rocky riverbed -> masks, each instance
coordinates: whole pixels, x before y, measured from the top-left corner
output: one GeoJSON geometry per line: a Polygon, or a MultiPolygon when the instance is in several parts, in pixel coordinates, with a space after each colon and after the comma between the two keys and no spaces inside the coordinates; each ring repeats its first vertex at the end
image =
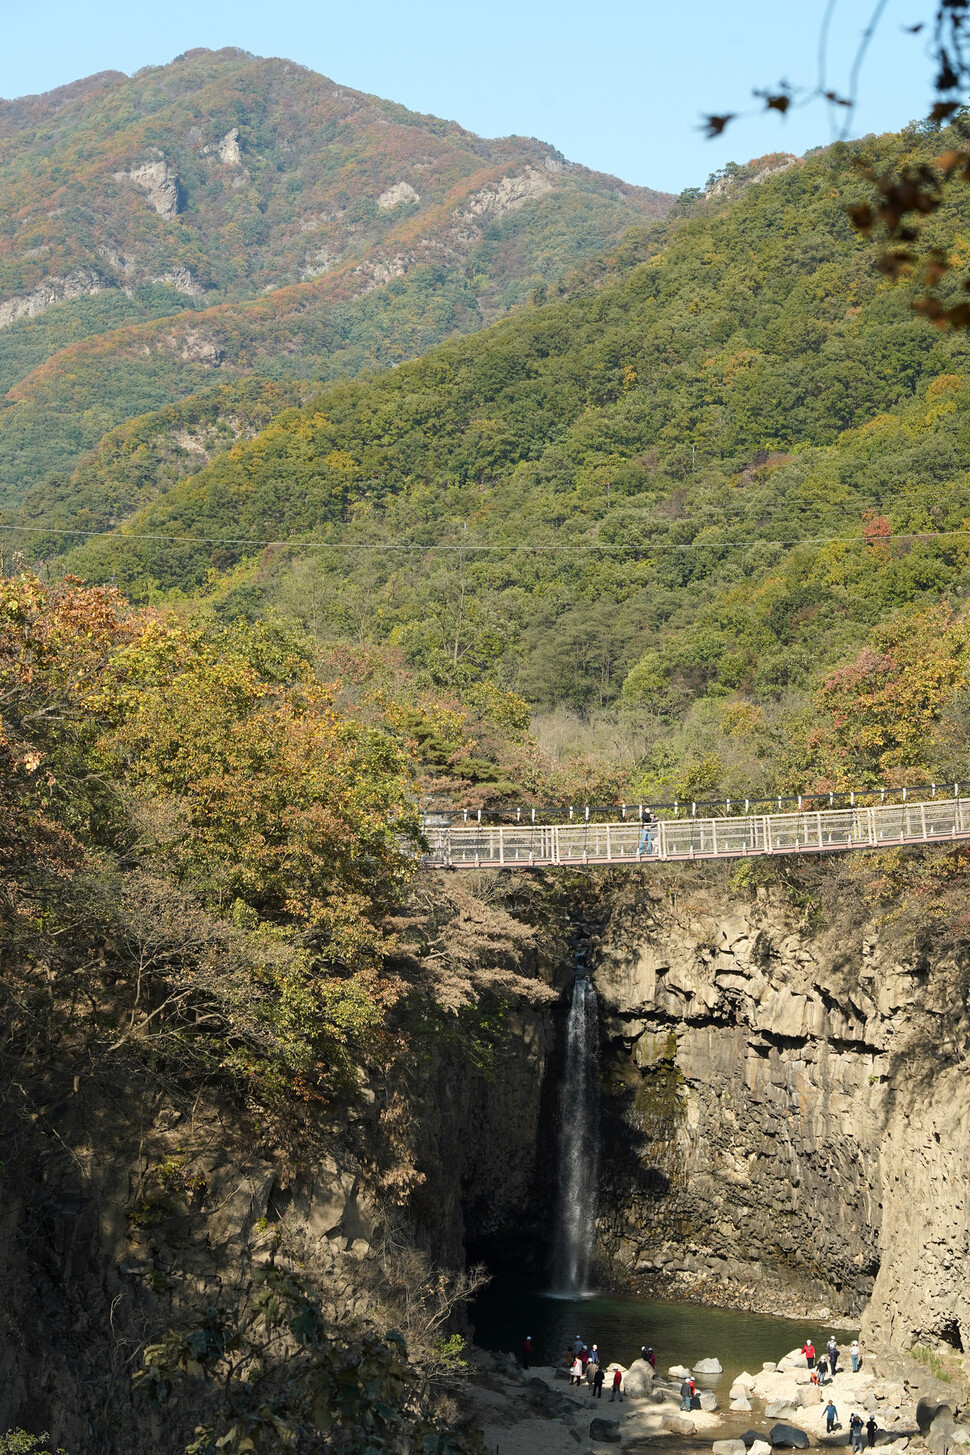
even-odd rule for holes
{"type": "Polygon", "coordinates": [[[914,1361],[894,1353],[865,1358],[859,1372],[841,1371],[822,1389],[813,1383],[804,1357],[796,1350],[774,1365],[738,1376],[728,1388],[698,1385],[709,1408],[681,1412],[678,1369],[655,1375],[641,1359],[623,1371],[624,1401],[610,1401],[613,1365],[608,1366],[603,1398],[595,1399],[587,1388],[569,1385],[566,1368],[547,1366],[522,1370],[511,1356],[475,1350],[473,1376],[466,1391],[467,1411],[481,1428],[488,1455],[607,1455],[607,1451],[651,1449],[652,1455],[712,1449],[714,1455],[771,1455],[772,1449],[848,1446],[850,1414],[877,1419],[877,1448],[889,1455],[944,1455],[955,1445],[970,1444],[970,1430],[961,1425],[945,1402],[955,1391],[932,1377],[914,1361]],[[830,1396],[837,1407],[841,1429],[827,1436],[824,1410],[830,1396]]]}

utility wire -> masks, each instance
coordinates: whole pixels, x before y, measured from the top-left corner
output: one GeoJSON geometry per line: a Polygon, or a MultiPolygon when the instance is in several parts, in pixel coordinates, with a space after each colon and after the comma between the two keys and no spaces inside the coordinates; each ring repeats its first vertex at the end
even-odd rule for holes
{"type": "MultiPolygon", "coordinates": [[[[618,544],[598,541],[582,545],[542,544],[521,545],[475,544],[468,542],[423,544],[402,542],[362,543],[300,539],[266,539],[137,533],[7,525],[0,521],[0,531],[23,534],[111,539],[117,541],[147,541],[222,546],[279,547],[359,552],[374,551],[485,553],[522,553],[527,554],[564,553],[681,551],[761,546],[778,547],[832,544],[868,544],[864,536],[809,537],[786,539],[726,540],[698,540],[682,543],[644,541],[636,544],[618,544]]],[[[941,540],[957,537],[970,537],[970,528],[938,532],[893,532],[890,537],[879,538],[883,544],[892,541],[941,540]]]]}

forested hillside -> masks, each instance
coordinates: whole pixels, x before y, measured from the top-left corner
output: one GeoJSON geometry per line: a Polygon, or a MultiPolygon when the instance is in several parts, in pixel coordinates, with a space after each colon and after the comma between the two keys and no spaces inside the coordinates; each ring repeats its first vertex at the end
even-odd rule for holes
{"type": "Polygon", "coordinates": [[[8,396],[0,417],[0,499],[12,500],[48,472],[69,467],[113,426],[211,385],[214,377],[258,371],[270,377],[325,378],[411,357],[452,333],[474,330],[613,241],[631,222],[662,216],[673,199],[570,164],[548,145],[521,137],[487,142],[456,125],[347,89],[286,60],[265,60],[229,49],[191,52],[166,66],[147,68],[131,78],[108,72],[53,93],[0,104],[0,377],[8,396]]]}
{"type": "MultiPolygon", "coordinates": [[[[807,701],[820,670],[841,661],[893,612],[957,599],[967,581],[968,522],[966,340],[934,329],[912,313],[909,286],[892,286],[874,270],[871,248],[850,229],[843,208],[861,188],[846,148],[832,147],[672,229],[665,247],[631,233],[595,282],[370,381],[333,387],[179,485],[133,519],[129,532],[75,550],[71,568],[120,583],[138,597],[199,590],[214,567],[231,573],[212,589],[228,616],[283,610],[322,635],[391,642],[428,681],[462,688],[487,677],[511,686],[539,708],[613,713],[643,785],[684,791],[743,790],[784,776],[791,713],[807,701]],[[334,542],[335,548],[287,549],[289,539],[334,542]]],[[[877,170],[927,158],[940,141],[916,130],[865,144],[865,157],[877,170]]],[[[960,230],[964,220],[952,213],[939,224],[960,230]]]]}

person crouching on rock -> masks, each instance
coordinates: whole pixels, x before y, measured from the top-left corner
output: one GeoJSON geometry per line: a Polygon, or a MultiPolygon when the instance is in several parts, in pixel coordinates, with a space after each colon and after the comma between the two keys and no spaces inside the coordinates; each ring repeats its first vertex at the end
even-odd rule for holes
{"type": "Polygon", "coordinates": [[[826,1422],[826,1434],[832,1434],[835,1428],[838,1418],[838,1412],[831,1397],[824,1411],[826,1422]]]}
{"type": "Polygon", "coordinates": [[[570,1384],[578,1386],[581,1385],[583,1376],[583,1365],[581,1359],[577,1353],[571,1367],[570,1384]]]}
{"type": "Polygon", "coordinates": [[[622,1371],[619,1367],[615,1367],[613,1374],[612,1389],[610,1403],[618,1399],[623,1403],[622,1382],[622,1371]]]}
{"type": "Polygon", "coordinates": [[[680,1386],[681,1402],[681,1411],[689,1411],[691,1407],[692,1391],[692,1382],[689,1377],[685,1377],[680,1386]]]}
{"type": "Polygon", "coordinates": [[[593,1379],[593,1394],[595,1398],[601,1399],[605,1375],[601,1364],[596,1364],[593,1379]]]}

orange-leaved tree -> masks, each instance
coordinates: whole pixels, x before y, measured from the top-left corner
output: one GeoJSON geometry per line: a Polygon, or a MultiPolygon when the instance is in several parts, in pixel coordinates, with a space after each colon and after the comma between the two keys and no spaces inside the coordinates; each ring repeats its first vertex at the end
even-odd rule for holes
{"type": "Polygon", "coordinates": [[[27,573],[15,578],[0,578],[0,878],[9,910],[28,887],[51,873],[64,878],[82,861],[82,842],[94,833],[108,833],[118,822],[117,801],[102,778],[91,770],[90,753],[102,727],[98,702],[103,676],[113,655],[132,635],[136,626],[124,599],[111,587],[86,588],[72,578],[50,587],[27,573]]]}
{"type": "Polygon", "coordinates": [[[970,624],[944,604],[921,613],[899,615],[873,631],[871,641],[853,662],[829,675],[818,691],[802,743],[790,756],[785,775],[788,786],[799,791],[816,791],[925,781],[934,750],[933,729],[965,683],[970,665],[970,624]]]}

